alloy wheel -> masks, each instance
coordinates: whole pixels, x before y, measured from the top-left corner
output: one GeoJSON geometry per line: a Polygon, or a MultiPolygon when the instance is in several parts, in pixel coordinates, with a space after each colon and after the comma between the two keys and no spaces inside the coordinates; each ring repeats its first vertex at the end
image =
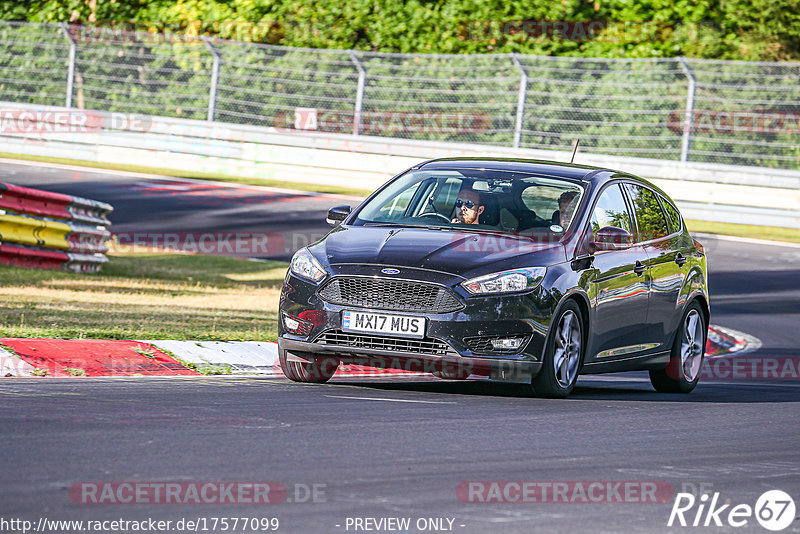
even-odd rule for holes
{"type": "Polygon", "coordinates": [[[569,310],[560,319],[555,339],[554,364],[555,377],[558,383],[561,387],[566,388],[573,382],[577,374],[581,350],[581,331],[580,322],[576,315],[573,311],[569,310]]]}
{"type": "Polygon", "coordinates": [[[693,309],[687,314],[684,322],[682,336],[682,340],[680,352],[681,362],[681,370],[685,379],[689,382],[694,381],[698,374],[701,366],[704,349],[703,344],[704,340],[703,329],[703,322],[698,311],[693,309]]]}

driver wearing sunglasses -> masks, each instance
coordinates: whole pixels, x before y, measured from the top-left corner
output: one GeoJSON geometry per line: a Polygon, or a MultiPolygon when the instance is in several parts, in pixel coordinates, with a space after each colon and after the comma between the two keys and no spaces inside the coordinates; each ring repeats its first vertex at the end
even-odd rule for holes
{"type": "Polygon", "coordinates": [[[452,219],[451,223],[478,224],[480,215],[484,212],[485,206],[481,203],[481,198],[479,193],[470,189],[462,189],[458,196],[455,206],[457,207],[456,217],[452,219]]]}

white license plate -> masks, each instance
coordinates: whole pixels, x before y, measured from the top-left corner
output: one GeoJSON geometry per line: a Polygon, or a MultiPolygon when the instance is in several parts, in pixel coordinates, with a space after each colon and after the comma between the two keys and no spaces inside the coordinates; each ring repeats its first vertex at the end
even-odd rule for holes
{"type": "Polygon", "coordinates": [[[377,333],[407,337],[423,338],[425,334],[425,317],[417,317],[344,310],[342,314],[342,327],[344,331],[371,333],[377,333]]]}

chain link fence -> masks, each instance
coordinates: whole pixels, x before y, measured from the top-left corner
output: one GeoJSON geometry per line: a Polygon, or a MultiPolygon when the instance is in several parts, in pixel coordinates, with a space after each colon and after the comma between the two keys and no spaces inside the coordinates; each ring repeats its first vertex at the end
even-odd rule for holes
{"type": "Polygon", "coordinates": [[[606,59],[512,55],[395,54],[334,50],[290,48],[172,34],[165,36],[115,31],[109,34],[77,26],[0,22],[0,100],[276,127],[287,131],[306,130],[569,151],[578,139],[583,152],[660,159],[800,169],[800,63],[763,63],[684,59],[606,59]]]}

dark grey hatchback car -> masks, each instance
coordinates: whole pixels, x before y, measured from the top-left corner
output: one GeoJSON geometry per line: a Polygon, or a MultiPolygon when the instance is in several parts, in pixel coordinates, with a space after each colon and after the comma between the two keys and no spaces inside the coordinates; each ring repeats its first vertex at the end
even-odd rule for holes
{"type": "Polygon", "coordinates": [[[533,160],[458,158],[424,162],[393,178],[353,210],[344,205],[330,209],[327,222],[335,226],[323,239],[295,253],[282,290],[279,309],[279,359],[288,378],[303,382],[324,382],[332,376],[341,362],[433,373],[441,378],[462,379],[475,375],[524,384],[532,395],[565,398],[573,389],[579,374],[649,370],[653,386],[661,392],[690,392],[696,386],[703,361],[709,315],[705,249],[691,237],[676,206],[665,193],[643,179],[613,170],[533,160]]]}

